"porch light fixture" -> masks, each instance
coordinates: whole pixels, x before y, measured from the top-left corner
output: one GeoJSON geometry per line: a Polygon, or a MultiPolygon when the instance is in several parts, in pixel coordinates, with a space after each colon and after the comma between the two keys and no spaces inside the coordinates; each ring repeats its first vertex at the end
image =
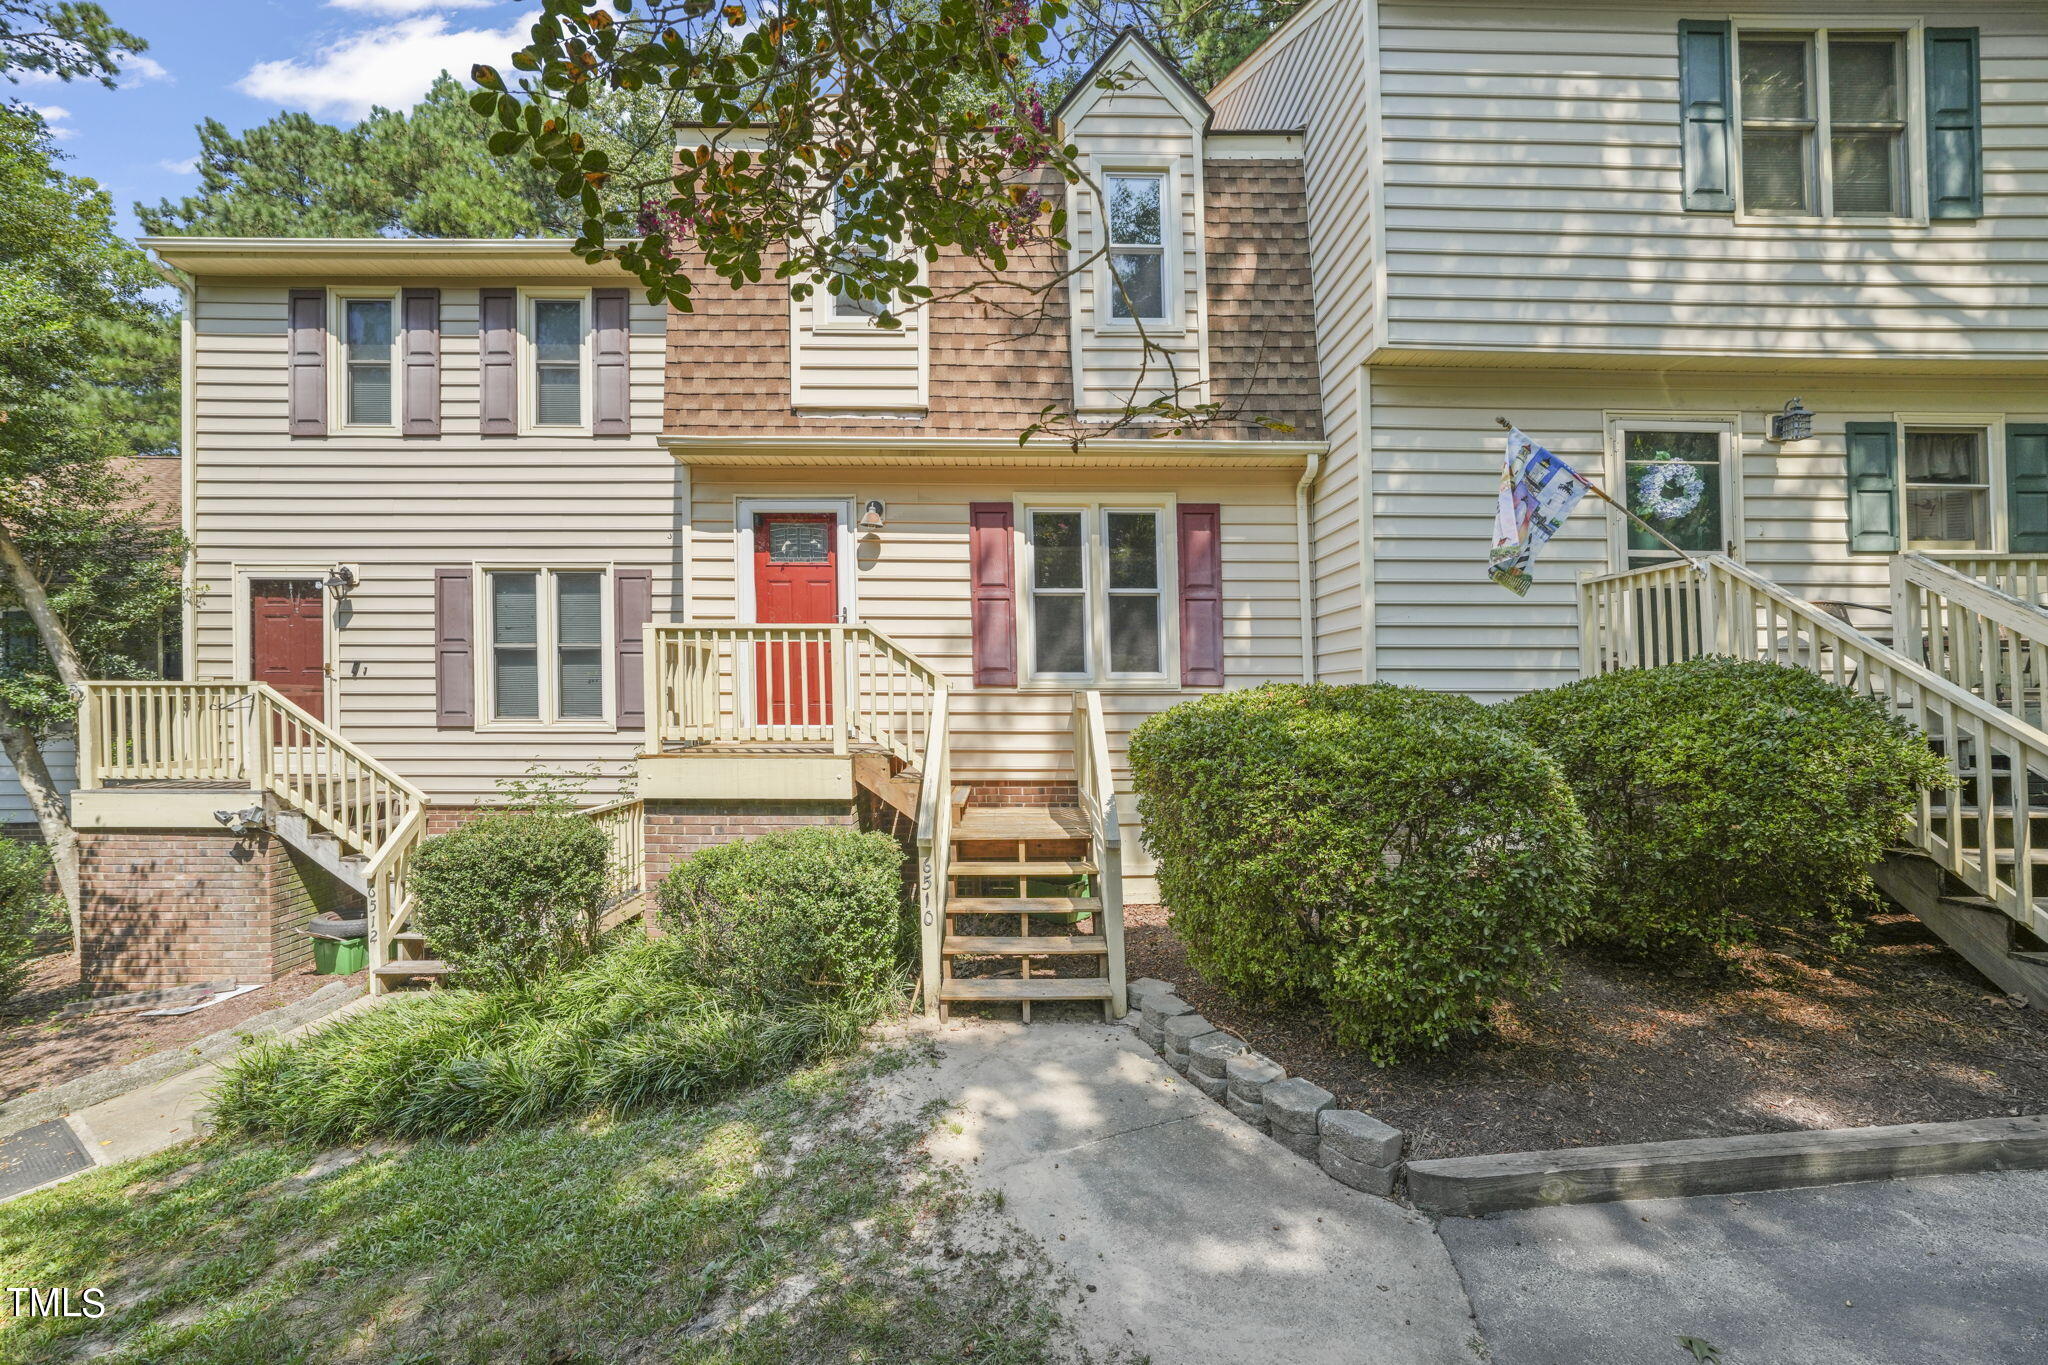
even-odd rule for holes
{"type": "Polygon", "coordinates": [[[338,598],[344,598],[358,583],[356,575],[348,565],[338,563],[321,582],[321,586],[330,591],[338,598]]]}
{"type": "Polygon", "coordinates": [[[886,522],[886,506],[883,500],[870,498],[866,501],[858,521],[859,529],[865,533],[874,533],[883,528],[886,522]]]}
{"type": "Polygon", "coordinates": [[[238,837],[267,827],[266,810],[261,805],[240,810],[216,810],[213,817],[238,837]]]}
{"type": "Polygon", "coordinates": [[[1773,415],[1770,419],[1770,440],[1779,443],[1804,441],[1812,437],[1814,413],[1806,409],[1801,398],[1795,398],[1786,403],[1781,413],[1773,415]]]}

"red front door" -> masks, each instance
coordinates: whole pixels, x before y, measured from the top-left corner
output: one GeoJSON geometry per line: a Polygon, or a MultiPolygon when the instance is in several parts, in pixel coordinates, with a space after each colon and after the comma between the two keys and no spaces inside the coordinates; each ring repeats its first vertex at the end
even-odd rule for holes
{"type": "Polygon", "coordinates": [[[318,719],[323,719],[326,675],[324,653],[324,593],[319,584],[310,580],[260,579],[251,581],[251,654],[253,679],[267,684],[318,719]]]}
{"type": "MultiPolygon", "coordinates": [[[[763,624],[830,623],[839,620],[839,593],[837,579],[837,517],[831,513],[772,512],[755,514],[754,557],[756,620],[763,624]]],[[[765,724],[823,726],[831,724],[832,674],[830,647],[821,641],[789,644],[760,643],[755,653],[757,715],[765,724]]]]}

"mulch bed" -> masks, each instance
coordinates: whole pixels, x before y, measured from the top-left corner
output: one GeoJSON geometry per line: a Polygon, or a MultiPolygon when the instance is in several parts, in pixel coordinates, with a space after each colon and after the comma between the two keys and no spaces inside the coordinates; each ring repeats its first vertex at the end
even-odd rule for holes
{"type": "Polygon", "coordinates": [[[1979,976],[1913,917],[1896,910],[1871,915],[1862,950],[1836,957],[1819,942],[1790,937],[1735,953],[1725,972],[1676,970],[1577,951],[1564,953],[1554,988],[1499,1010],[1495,1034],[1386,1069],[1336,1042],[1314,1008],[1271,1008],[1239,1002],[1193,970],[1163,906],[1132,906],[1126,912],[1128,975],[1167,980],[1210,1021],[1235,1033],[1288,1070],[1332,1090],[1341,1106],[1362,1109],[1410,1134],[1410,1158],[1458,1156],[1750,1133],[1956,1120],[2048,1111],[2048,1010],[2023,1010],[1979,976]]]}
{"type": "Polygon", "coordinates": [[[25,991],[0,1008],[0,1102],[108,1067],[120,1066],[170,1047],[180,1046],[233,1027],[265,1011],[292,1004],[341,977],[315,975],[309,970],[290,974],[262,988],[187,1015],[152,1019],[139,1018],[138,1011],[95,1014],[65,1020],[53,1017],[61,1006],[89,996],[79,979],[78,961],[66,940],[36,960],[25,991]]]}

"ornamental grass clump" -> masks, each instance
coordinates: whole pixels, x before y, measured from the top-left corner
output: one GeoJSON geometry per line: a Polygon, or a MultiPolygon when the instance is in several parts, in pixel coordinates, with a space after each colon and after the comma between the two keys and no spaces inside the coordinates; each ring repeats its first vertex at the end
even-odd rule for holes
{"type": "Polygon", "coordinates": [[[1557,758],[1587,817],[1596,869],[1587,939],[1649,956],[1697,957],[1753,940],[1766,928],[1823,928],[1840,947],[1853,941],[1854,911],[1876,894],[1870,871],[1889,848],[1906,839],[1921,787],[1946,784],[1944,764],[1885,701],[1836,686],[1803,668],[1711,657],[1658,668],[1618,672],[1520,698],[1499,708],[1501,715],[1557,758]]]}
{"type": "Polygon", "coordinates": [[[1529,990],[1543,973],[1547,951],[1575,931],[1584,911],[1588,862],[1584,825],[1557,763],[1474,701],[1395,686],[1274,685],[1184,702],[1146,721],[1131,736],[1130,757],[1147,844],[1157,858],[1162,896],[1174,909],[1174,926],[1203,975],[1243,997],[1319,1003],[1342,1040],[1383,1063],[1483,1030],[1496,1003],[1529,990]]]}
{"type": "Polygon", "coordinates": [[[331,1145],[373,1138],[467,1138],[592,1111],[618,1112],[654,1103],[696,1103],[775,1077],[816,1058],[851,1051],[865,1027],[904,998],[900,980],[764,1007],[751,1006],[698,979],[690,945],[663,939],[631,941],[532,987],[486,991],[447,990],[400,997],[291,1043],[260,1044],[242,1052],[227,1069],[216,1093],[216,1121],[227,1130],[331,1145]]]}

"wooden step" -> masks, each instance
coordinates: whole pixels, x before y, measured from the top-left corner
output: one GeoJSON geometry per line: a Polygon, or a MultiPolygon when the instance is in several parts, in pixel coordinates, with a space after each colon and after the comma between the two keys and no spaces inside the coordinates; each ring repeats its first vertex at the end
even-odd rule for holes
{"type": "Polygon", "coordinates": [[[945,909],[948,915],[976,914],[1082,914],[1098,912],[1102,908],[1100,899],[1088,897],[953,897],[948,899],[945,909]]]}
{"type": "Polygon", "coordinates": [[[1002,877],[1041,877],[1076,876],[1096,873],[1099,869],[1093,862],[1064,860],[1034,860],[1025,862],[987,861],[966,861],[954,862],[949,865],[949,876],[1002,877]]]}
{"type": "Polygon", "coordinates": [[[949,935],[943,941],[943,952],[949,955],[965,954],[1014,955],[1101,955],[1107,952],[1106,939],[1097,935],[1065,936],[973,936],[949,935]]]}
{"type": "Polygon", "coordinates": [[[1076,807],[969,807],[954,827],[953,839],[967,841],[1059,840],[1090,838],[1091,832],[1085,815],[1076,807]]]}
{"type": "Polygon", "coordinates": [[[401,931],[390,936],[390,941],[394,944],[411,947],[425,947],[426,940],[423,934],[413,931],[401,931]]]}
{"type": "Polygon", "coordinates": [[[1077,978],[1036,977],[1028,979],[1004,978],[956,978],[942,981],[938,998],[945,1000],[1033,1001],[1062,1000],[1105,1000],[1111,998],[1111,983],[1105,978],[1077,978]]]}
{"type": "Polygon", "coordinates": [[[423,977],[440,977],[448,975],[455,970],[452,964],[438,959],[403,959],[375,966],[372,970],[376,976],[388,980],[400,980],[423,977]]]}

